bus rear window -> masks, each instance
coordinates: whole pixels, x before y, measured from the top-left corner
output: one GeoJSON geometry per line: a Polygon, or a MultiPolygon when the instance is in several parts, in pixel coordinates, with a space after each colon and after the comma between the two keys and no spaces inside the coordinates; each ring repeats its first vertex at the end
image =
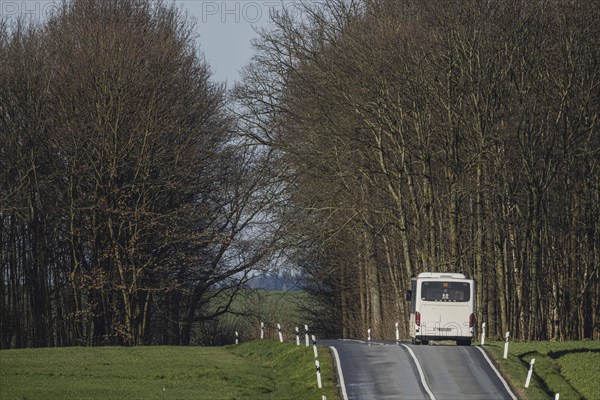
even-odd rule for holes
{"type": "Polygon", "coordinates": [[[423,282],[421,289],[421,299],[425,301],[456,302],[468,302],[470,299],[470,287],[468,282],[444,282],[432,281],[430,282],[423,282]]]}

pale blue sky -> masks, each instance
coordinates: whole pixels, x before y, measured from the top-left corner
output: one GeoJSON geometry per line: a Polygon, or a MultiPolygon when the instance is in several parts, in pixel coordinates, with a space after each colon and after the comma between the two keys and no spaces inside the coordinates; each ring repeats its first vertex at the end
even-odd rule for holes
{"type": "Polygon", "coordinates": [[[281,7],[281,1],[223,0],[218,1],[208,0],[176,0],[181,6],[197,19],[197,31],[199,35],[200,48],[203,52],[213,72],[213,80],[221,82],[227,81],[229,87],[239,79],[239,73],[243,66],[249,62],[253,52],[250,41],[257,36],[252,28],[268,26],[270,9],[274,7],[281,7]]]}

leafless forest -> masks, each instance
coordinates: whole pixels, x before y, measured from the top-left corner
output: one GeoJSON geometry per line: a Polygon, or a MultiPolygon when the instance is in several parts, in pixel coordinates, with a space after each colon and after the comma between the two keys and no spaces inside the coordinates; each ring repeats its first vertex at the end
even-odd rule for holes
{"type": "Polygon", "coordinates": [[[276,29],[264,33],[256,45],[258,51],[236,93],[244,109],[244,131],[251,140],[275,152],[287,190],[281,218],[297,262],[311,277],[331,313],[326,317],[343,337],[364,337],[370,327],[375,337],[393,337],[395,320],[404,325],[408,314],[404,294],[411,277],[422,271],[452,271],[465,273],[478,281],[478,323],[486,322],[492,336],[506,333],[521,339],[580,339],[600,336],[600,151],[599,112],[600,8],[597,1],[497,1],[381,0],[358,2],[333,1],[307,7],[303,15],[283,12],[275,16],[276,29]]]}
{"type": "Polygon", "coordinates": [[[254,269],[284,265],[302,273],[314,297],[322,331],[345,337],[363,337],[370,327],[374,338],[392,338],[396,320],[406,336],[407,306],[404,295],[411,277],[422,271],[460,271],[477,280],[478,323],[487,322],[488,333],[526,339],[600,339],[600,5],[597,1],[461,0],[324,0],[273,13],[273,24],[255,43],[256,54],[244,70],[242,79],[230,93],[210,79],[210,69],[196,47],[193,26],[177,9],[153,0],[74,0],[41,25],[0,23],[0,347],[124,344],[190,344],[195,325],[223,315],[254,269]]]}
{"type": "Polygon", "coordinates": [[[225,89],[211,82],[209,69],[197,52],[192,24],[175,8],[153,1],[132,0],[91,1],[67,2],[62,11],[41,26],[5,24],[0,34],[0,221],[1,227],[0,268],[0,347],[88,345],[103,344],[190,344],[191,326],[224,313],[252,267],[259,267],[271,251],[274,236],[256,218],[268,200],[268,189],[260,180],[260,166],[250,147],[236,147],[233,135],[234,120],[227,110],[225,89]],[[262,236],[253,238],[246,231],[260,232],[262,236]],[[210,304],[211,298],[219,298],[219,305],[210,304]]]}

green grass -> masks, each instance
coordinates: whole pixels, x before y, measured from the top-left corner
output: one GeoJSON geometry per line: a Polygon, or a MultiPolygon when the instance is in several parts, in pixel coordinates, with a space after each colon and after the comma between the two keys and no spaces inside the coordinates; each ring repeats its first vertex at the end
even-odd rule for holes
{"type": "MultiPolygon", "coordinates": [[[[312,347],[299,346],[289,343],[270,345],[264,345],[269,342],[260,340],[243,345],[230,347],[232,353],[252,362],[253,365],[262,364],[269,370],[269,379],[270,385],[264,395],[260,397],[253,397],[251,392],[245,398],[284,399],[321,399],[321,395],[326,395],[328,399],[339,399],[336,387],[333,364],[328,347],[319,346],[319,358],[323,382],[323,390],[317,388],[315,361],[312,347]],[[280,347],[284,348],[283,352],[280,347]]],[[[251,381],[255,378],[251,376],[251,381]]]]}
{"type": "Polygon", "coordinates": [[[600,398],[600,341],[590,341],[550,342],[546,341],[534,342],[510,342],[508,360],[503,360],[503,354],[504,342],[486,342],[485,347],[489,354],[493,357],[503,374],[509,381],[520,399],[533,400],[554,398],[554,393],[560,393],[560,399],[586,399],[591,400],[600,398]],[[524,385],[531,358],[536,358],[530,387],[526,389],[524,385]]]}
{"type": "Polygon", "coordinates": [[[0,398],[4,400],[13,399],[236,399],[319,399],[324,393],[328,399],[337,399],[333,370],[327,347],[319,352],[325,389],[317,389],[313,350],[302,346],[298,347],[293,344],[266,340],[225,347],[127,347],[63,348],[0,350],[0,398]]]}
{"type": "MultiPolygon", "coordinates": [[[[260,321],[265,323],[265,338],[277,339],[277,323],[281,324],[283,334],[286,339],[295,338],[295,326],[300,327],[303,333],[303,325],[307,323],[303,315],[303,305],[308,297],[306,293],[298,291],[241,290],[236,297],[231,305],[231,313],[227,313],[208,324],[204,323],[203,337],[193,337],[192,342],[196,344],[208,344],[212,345],[228,343],[234,343],[234,332],[238,330],[241,340],[246,341],[257,339],[260,335],[260,321]],[[227,337],[221,342],[215,341],[222,333],[228,333],[227,337]]],[[[216,299],[211,305],[216,308],[229,300],[224,296],[216,299]]],[[[319,335],[313,328],[310,332],[319,335]]]]}

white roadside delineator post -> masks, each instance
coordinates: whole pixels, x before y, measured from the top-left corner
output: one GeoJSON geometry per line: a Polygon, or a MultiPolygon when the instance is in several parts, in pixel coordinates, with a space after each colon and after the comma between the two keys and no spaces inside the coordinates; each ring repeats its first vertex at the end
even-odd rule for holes
{"type": "Polygon", "coordinates": [[[367,340],[369,345],[370,345],[371,337],[371,330],[369,327],[368,331],[367,340]]]}
{"type": "Polygon", "coordinates": [[[281,326],[278,322],[277,326],[278,330],[279,340],[282,344],[283,342],[283,337],[281,329],[281,326]]]}
{"type": "Polygon", "coordinates": [[[318,354],[317,343],[315,335],[311,335],[312,339],[313,346],[313,350],[315,359],[319,358],[318,357],[318,354]]]}
{"type": "Polygon", "coordinates": [[[530,362],[530,368],[529,368],[524,387],[527,388],[529,387],[530,382],[533,370],[533,366],[535,362],[535,358],[532,358],[530,362]]]}
{"type": "Polygon", "coordinates": [[[264,339],[264,322],[261,322],[261,326],[260,339],[264,339]]]}
{"type": "Polygon", "coordinates": [[[299,327],[297,326],[295,327],[296,335],[296,343],[298,347],[300,345],[299,332],[299,327]]]}
{"type": "Polygon", "coordinates": [[[237,331],[235,331],[235,343],[236,345],[239,344],[239,336],[237,331]]]}
{"type": "Polygon", "coordinates": [[[508,352],[509,338],[509,332],[506,332],[505,339],[504,351],[503,356],[504,359],[507,359],[508,352]]]}
{"type": "Polygon", "coordinates": [[[557,393],[555,395],[555,400],[559,400],[560,399],[560,395],[561,394],[557,393]]]}
{"type": "Polygon", "coordinates": [[[309,338],[308,331],[309,333],[308,325],[305,324],[304,326],[305,334],[305,344],[307,348],[309,345],[309,338]]]}
{"type": "Polygon", "coordinates": [[[395,322],[395,329],[396,341],[399,342],[399,322],[395,322]]]}
{"type": "Polygon", "coordinates": [[[485,343],[486,325],[486,324],[487,323],[483,322],[482,325],[481,343],[482,347],[485,343]]]}
{"type": "Polygon", "coordinates": [[[318,360],[315,360],[316,369],[318,388],[320,389],[322,388],[322,384],[321,375],[320,365],[318,360]]]}

